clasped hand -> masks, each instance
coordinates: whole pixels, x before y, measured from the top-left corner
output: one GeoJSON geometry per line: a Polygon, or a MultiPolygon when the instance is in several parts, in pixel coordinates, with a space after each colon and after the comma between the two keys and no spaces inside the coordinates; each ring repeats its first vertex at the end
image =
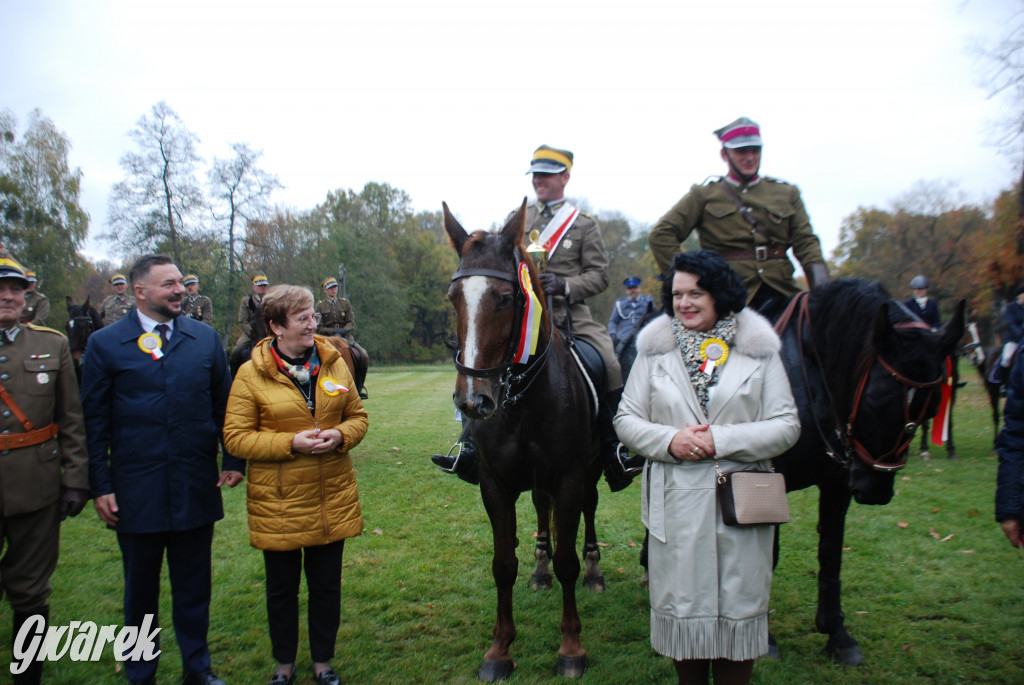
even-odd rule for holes
{"type": "Polygon", "coordinates": [[[668,449],[670,455],[680,460],[695,461],[716,455],[713,437],[709,424],[697,425],[689,425],[679,431],[673,436],[668,449]]]}
{"type": "Polygon", "coordinates": [[[335,429],[321,430],[317,428],[296,433],[292,440],[291,446],[293,451],[311,455],[320,455],[334,451],[342,441],[342,436],[339,430],[335,429]]]}

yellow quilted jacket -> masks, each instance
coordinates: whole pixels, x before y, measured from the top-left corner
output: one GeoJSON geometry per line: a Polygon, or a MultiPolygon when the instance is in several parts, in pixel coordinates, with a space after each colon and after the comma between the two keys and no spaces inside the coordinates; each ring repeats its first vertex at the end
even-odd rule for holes
{"type": "Polygon", "coordinates": [[[320,336],[314,338],[321,364],[316,387],[316,424],[299,390],[278,370],[270,349],[270,337],[255,345],[251,361],[241,367],[232,385],[224,427],[225,446],[231,454],[249,461],[247,486],[250,541],[257,549],[283,551],[330,543],[360,534],[363,526],[355,474],[349,453],[365,436],[368,426],[367,414],[356,391],[353,380],[340,354],[320,336]],[[296,433],[313,428],[318,424],[321,429],[339,429],[344,439],[334,453],[314,456],[291,452],[291,440],[296,433]],[[322,380],[330,378],[349,390],[330,395],[323,389],[322,380]]]}

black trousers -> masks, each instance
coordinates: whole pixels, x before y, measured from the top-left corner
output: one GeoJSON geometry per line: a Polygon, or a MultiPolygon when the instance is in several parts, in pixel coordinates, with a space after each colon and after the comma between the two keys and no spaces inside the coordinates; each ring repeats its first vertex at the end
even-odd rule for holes
{"type": "MultiPolygon", "coordinates": [[[[197,673],[210,669],[210,655],[207,642],[211,593],[211,555],[214,527],[213,523],[190,530],[131,534],[118,532],[118,541],[122,552],[125,580],[124,609],[126,626],[142,626],[146,613],[158,617],[161,570],[165,549],[172,597],[172,620],[182,659],[183,671],[197,673]]],[[[125,672],[130,680],[146,680],[157,672],[157,659],[150,661],[125,661],[125,672]]],[[[156,640],[159,649],[159,634],[156,640]]]]}
{"type": "Polygon", "coordinates": [[[266,578],[266,595],[269,630],[273,655],[277,662],[283,664],[295,663],[298,649],[299,617],[299,595],[300,577],[304,568],[308,592],[308,629],[312,662],[328,662],[335,656],[335,643],[340,624],[340,608],[342,565],[344,540],[328,544],[287,551],[264,551],[266,578]]]}

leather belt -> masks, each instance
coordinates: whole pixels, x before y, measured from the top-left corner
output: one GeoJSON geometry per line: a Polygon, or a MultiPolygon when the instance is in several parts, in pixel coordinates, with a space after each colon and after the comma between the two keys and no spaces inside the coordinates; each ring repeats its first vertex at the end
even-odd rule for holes
{"type": "Polygon", "coordinates": [[[21,433],[0,434],[0,449],[5,450],[30,446],[42,443],[55,437],[58,432],[58,427],[54,422],[45,427],[21,433]]]}
{"type": "Polygon", "coordinates": [[[765,261],[769,259],[788,259],[786,252],[786,248],[775,247],[771,247],[764,245],[760,245],[751,250],[720,251],[721,256],[728,261],[765,261]]]}

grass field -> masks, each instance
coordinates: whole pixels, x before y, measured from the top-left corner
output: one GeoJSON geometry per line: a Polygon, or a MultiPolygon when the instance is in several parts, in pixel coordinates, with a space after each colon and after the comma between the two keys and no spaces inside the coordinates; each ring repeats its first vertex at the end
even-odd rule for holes
{"type": "MultiPolygon", "coordinates": [[[[816,490],[791,494],[793,520],[782,529],[782,558],[774,579],[772,628],[784,653],[781,662],[762,660],[755,666],[754,683],[1024,683],[1024,557],[1007,544],[991,515],[997,461],[991,450],[991,428],[976,374],[964,372],[970,384],[961,394],[955,435],[961,459],[952,462],[939,447],[926,462],[915,455],[897,478],[898,495],[887,507],[852,506],[848,519],[843,578],[847,626],[866,654],[863,667],[833,666],[823,654],[825,638],[814,631],[816,580],[816,490]]],[[[346,543],[341,631],[334,665],[345,683],[472,683],[493,629],[495,592],[490,573],[490,531],[477,489],[434,469],[428,455],[449,445],[458,433],[450,397],[455,373],[445,366],[370,371],[370,433],[354,452],[366,525],[363,535],[346,543]]],[[[580,611],[590,668],[582,680],[589,683],[676,682],[671,663],[650,651],[647,598],[637,560],[642,534],[638,485],[611,495],[602,481],[598,526],[608,590],[601,596],[579,588],[580,611]]],[[[214,597],[210,636],[215,670],[231,685],[265,683],[274,666],[267,637],[261,554],[248,545],[243,487],[225,493],[226,519],[217,525],[214,553],[214,597]]],[[[121,561],[114,534],[103,527],[91,506],[64,526],[61,562],[53,579],[52,624],[66,624],[73,620],[121,624],[121,561]]],[[[535,524],[527,495],[519,503],[520,577],[514,596],[519,637],[512,647],[518,666],[511,683],[564,683],[553,674],[559,640],[560,596],[557,590],[535,593],[528,589],[535,524]]],[[[99,663],[47,663],[43,682],[92,684],[124,682],[108,649],[99,663]]],[[[179,682],[180,661],[170,622],[169,589],[164,586],[161,683],[179,682]]],[[[0,663],[10,661],[10,607],[0,625],[0,663]]],[[[299,682],[313,682],[304,635],[300,644],[299,682]]]]}

